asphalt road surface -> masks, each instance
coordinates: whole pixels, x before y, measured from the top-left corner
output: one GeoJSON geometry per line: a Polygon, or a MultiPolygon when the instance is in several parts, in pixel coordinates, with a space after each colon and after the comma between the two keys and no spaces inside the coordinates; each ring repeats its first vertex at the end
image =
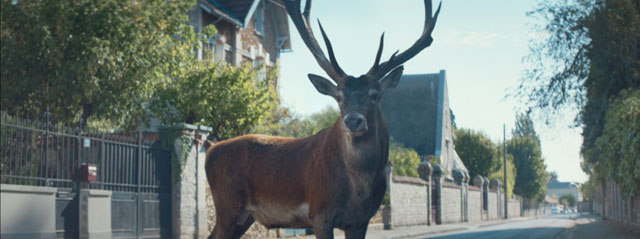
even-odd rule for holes
{"type": "Polygon", "coordinates": [[[489,239],[514,238],[518,239],[531,238],[566,238],[566,229],[571,228],[575,223],[575,219],[577,215],[558,215],[556,216],[536,219],[506,223],[502,224],[476,228],[468,230],[425,237],[423,238],[462,238],[485,239],[489,239]]]}

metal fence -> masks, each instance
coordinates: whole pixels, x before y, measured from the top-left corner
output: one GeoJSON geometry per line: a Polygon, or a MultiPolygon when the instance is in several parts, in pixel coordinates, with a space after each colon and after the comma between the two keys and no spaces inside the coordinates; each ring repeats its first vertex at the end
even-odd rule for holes
{"type": "Polygon", "coordinates": [[[140,131],[132,133],[118,132],[114,133],[51,123],[46,115],[44,120],[33,120],[14,117],[2,112],[0,126],[0,183],[11,184],[55,187],[60,188],[81,188],[102,189],[114,191],[155,193],[170,190],[170,153],[159,142],[157,133],[140,131]],[[92,182],[80,182],[80,167],[84,164],[95,164],[97,168],[97,180],[92,182]]]}

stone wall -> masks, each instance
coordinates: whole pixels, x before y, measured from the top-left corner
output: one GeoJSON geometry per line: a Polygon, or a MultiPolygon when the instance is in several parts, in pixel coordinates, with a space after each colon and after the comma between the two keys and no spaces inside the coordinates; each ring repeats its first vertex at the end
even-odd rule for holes
{"type": "Polygon", "coordinates": [[[469,222],[477,222],[482,220],[482,211],[483,213],[482,204],[482,194],[481,190],[472,188],[470,186],[469,190],[468,201],[468,210],[469,222]]]}
{"type": "Polygon", "coordinates": [[[614,181],[608,181],[596,189],[593,202],[593,213],[601,216],[606,219],[613,221],[622,225],[630,227],[637,231],[640,231],[640,195],[632,198],[624,198],[621,193],[620,189],[614,181]]]}
{"type": "Polygon", "coordinates": [[[392,226],[401,226],[420,225],[427,224],[428,213],[427,188],[427,184],[423,179],[399,176],[393,176],[391,181],[390,190],[391,220],[392,226]]]}
{"type": "Polygon", "coordinates": [[[56,195],[57,189],[50,187],[43,187],[2,184],[0,188],[0,238],[56,238],[56,195]]]}
{"type": "Polygon", "coordinates": [[[456,185],[452,183],[444,182],[442,188],[442,193],[441,197],[442,207],[442,223],[457,223],[462,221],[461,210],[461,193],[460,186],[456,185]]]}
{"type": "Polygon", "coordinates": [[[521,215],[521,200],[517,199],[509,199],[508,202],[508,218],[513,218],[522,216],[521,215]]]}
{"type": "Polygon", "coordinates": [[[502,218],[501,209],[500,199],[499,194],[497,191],[492,191],[488,193],[488,210],[487,208],[489,220],[494,220],[502,218]]]}
{"type": "MultiPolygon", "coordinates": [[[[419,171],[421,178],[397,177],[393,175],[388,182],[390,186],[391,216],[391,226],[425,225],[429,225],[429,218],[435,218],[435,224],[446,224],[484,221],[489,220],[500,220],[504,218],[504,194],[501,190],[501,182],[497,180],[489,181],[486,177],[477,176],[472,185],[468,184],[467,176],[459,173],[454,182],[442,180],[441,170],[438,165],[433,166],[432,191],[428,190],[430,184],[422,178],[429,178],[431,168],[421,164],[419,171]],[[431,211],[430,192],[436,193],[433,196],[435,208],[431,211]]],[[[515,195],[515,198],[508,200],[508,218],[515,218],[523,216],[542,216],[549,215],[550,211],[549,205],[530,203],[526,204],[520,196],[515,195]]]]}

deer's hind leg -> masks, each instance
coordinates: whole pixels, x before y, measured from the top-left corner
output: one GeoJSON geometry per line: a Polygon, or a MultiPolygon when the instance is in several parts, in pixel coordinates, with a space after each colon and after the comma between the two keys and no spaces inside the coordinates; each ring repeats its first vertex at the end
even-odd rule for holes
{"type": "Polygon", "coordinates": [[[237,239],[244,235],[247,230],[252,226],[255,221],[254,217],[250,215],[246,214],[249,215],[244,219],[244,223],[239,221],[234,230],[234,233],[232,237],[233,239],[237,239]]]}
{"type": "Polygon", "coordinates": [[[216,207],[216,223],[213,231],[209,237],[211,239],[234,239],[239,238],[247,231],[250,226],[254,223],[255,219],[250,215],[244,209],[236,210],[241,208],[231,208],[231,210],[226,210],[227,208],[220,208],[216,207]]]}
{"type": "Polygon", "coordinates": [[[212,191],[216,213],[216,223],[213,231],[209,238],[222,239],[229,239],[240,238],[253,223],[255,220],[246,209],[246,205],[247,197],[243,190],[239,190],[235,191],[231,190],[225,190],[221,192],[212,191]]]}

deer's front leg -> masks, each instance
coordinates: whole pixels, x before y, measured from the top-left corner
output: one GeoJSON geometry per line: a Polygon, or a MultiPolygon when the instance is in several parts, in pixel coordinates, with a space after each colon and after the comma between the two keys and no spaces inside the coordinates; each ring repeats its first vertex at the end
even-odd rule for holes
{"type": "Polygon", "coordinates": [[[332,218],[325,216],[320,216],[313,219],[313,224],[312,226],[315,233],[317,239],[332,239],[334,238],[333,229],[333,225],[332,218]]]}
{"type": "Polygon", "coordinates": [[[367,231],[368,225],[369,224],[363,224],[365,225],[354,226],[356,227],[351,227],[345,230],[345,238],[348,239],[364,239],[367,231]]]}

